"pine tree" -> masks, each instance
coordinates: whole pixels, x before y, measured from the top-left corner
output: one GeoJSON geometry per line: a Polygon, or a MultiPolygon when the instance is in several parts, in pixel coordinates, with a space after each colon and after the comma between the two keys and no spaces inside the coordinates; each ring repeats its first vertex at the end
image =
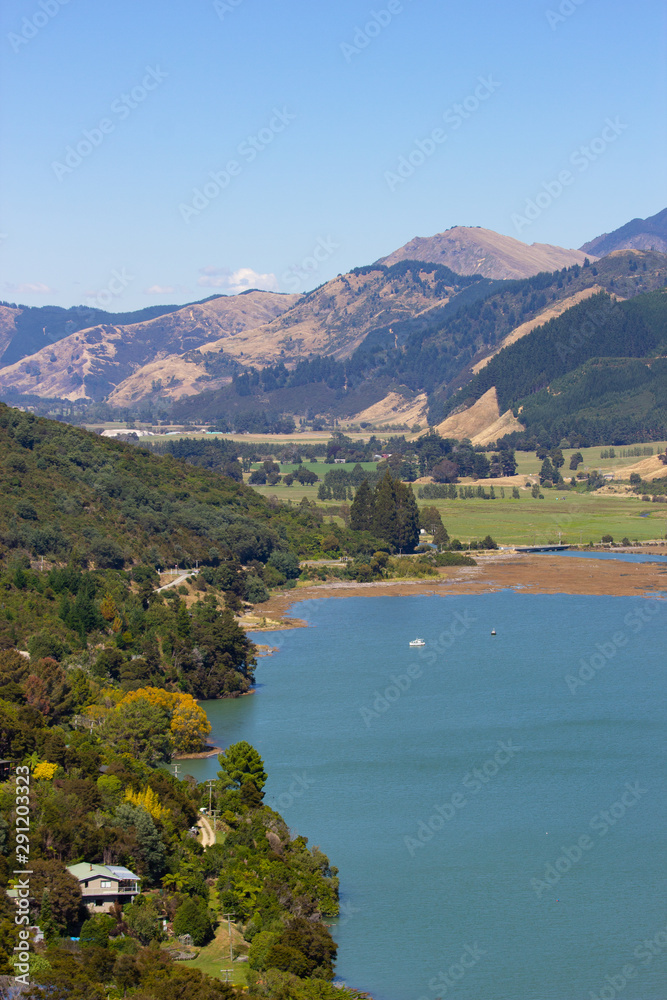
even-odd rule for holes
{"type": "Polygon", "coordinates": [[[351,530],[368,531],[373,530],[375,517],[375,498],[367,480],[363,480],[358,488],[355,496],[350,508],[350,526],[351,530]]]}
{"type": "Polygon", "coordinates": [[[544,483],[546,481],[553,481],[556,477],[556,473],[550,461],[548,455],[544,460],[540,472],[540,483],[544,483]]]}
{"type": "Polygon", "coordinates": [[[378,484],[375,491],[375,513],[373,527],[374,533],[394,546],[398,535],[397,512],[397,500],[395,483],[388,469],[383,478],[378,484]]]}
{"type": "Polygon", "coordinates": [[[410,552],[414,550],[419,540],[419,513],[416,501],[411,486],[399,481],[395,481],[394,486],[396,501],[396,522],[397,528],[396,537],[390,541],[401,551],[410,552]]]}

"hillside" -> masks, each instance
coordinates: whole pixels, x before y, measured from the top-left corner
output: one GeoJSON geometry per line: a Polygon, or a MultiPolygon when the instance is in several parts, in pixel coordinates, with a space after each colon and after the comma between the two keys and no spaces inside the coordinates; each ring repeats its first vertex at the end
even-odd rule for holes
{"type": "Polygon", "coordinates": [[[111,313],[102,309],[83,306],[77,306],[67,309],[55,306],[29,307],[5,302],[0,304],[0,365],[5,366],[12,364],[71,334],[95,325],[133,324],[143,322],[176,311],[181,307],[173,305],[163,306],[152,306],[135,312],[111,313]]]}
{"type": "Polygon", "coordinates": [[[215,562],[229,554],[238,559],[266,561],[274,549],[287,549],[291,544],[307,552],[316,523],[305,510],[274,509],[252,489],[222,473],[226,470],[240,480],[241,472],[233,443],[221,457],[219,471],[211,471],[89,433],[64,423],[38,418],[0,404],[0,488],[4,500],[0,512],[0,559],[25,551],[33,559],[77,560],[93,567],[119,569],[139,562],[161,567],[215,562]]]}
{"type": "Polygon", "coordinates": [[[462,277],[443,267],[402,264],[391,268],[380,266],[361,268],[331,280],[308,294],[271,323],[237,332],[233,338],[211,341],[186,354],[172,355],[136,371],[109,396],[111,405],[129,405],[148,396],[178,398],[199,392],[208,381],[206,392],[227,382],[234,369],[230,364],[264,367],[278,363],[293,363],[305,357],[316,355],[346,359],[372,334],[382,331],[394,338],[394,328],[407,324],[425,326],[435,309],[442,309],[461,292],[478,285],[482,290],[489,284],[479,279],[462,277]]]}
{"type": "Polygon", "coordinates": [[[511,432],[524,430],[522,424],[517,420],[509,409],[501,415],[496,389],[493,385],[473,405],[453,413],[434,429],[443,437],[461,440],[466,438],[470,439],[473,445],[485,445],[493,442],[511,432]]]}
{"type": "Polygon", "coordinates": [[[617,250],[627,249],[648,250],[655,250],[667,254],[667,208],[653,216],[646,219],[637,218],[610,233],[605,233],[586,243],[580,248],[584,253],[604,256],[617,250]]]}
{"type": "MultiPolygon", "coordinates": [[[[526,324],[542,323],[557,312],[566,300],[577,302],[583,292],[597,286],[620,298],[629,298],[664,286],[667,282],[667,255],[626,250],[582,267],[578,265],[553,273],[545,273],[520,281],[500,283],[483,297],[463,306],[426,330],[411,332],[397,350],[376,351],[373,357],[374,372],[392,377],[413,391],[426,391],[429,395],[429,424],[439,424],[456,404],[444,404],[475,376],[475,367],[482,376],[481,364],[502,346],[527,330],[526,324]]],[[[483,392],[494,383],[486,381],[483,392]]]]}
{"type": "Polygon", "coordinates": [[[443,264],[460,274],[476,274],[495,279],[512,279],[532,276],[542,271],[552,271],[575,264],[583,264],[586,254],[581,251],[544,244],[526,244],[519,240],[479,227],[457,226],[431,237],[417,237],[377,262],[391,265],[403,260],[418,260],[443,264]]]}
{"type": "MultiPolygon", "coordinates": [[[[225,342],[251,327],[266,323],[294,304],[300,296],[260,291],[250,291],[234,296],[218,296],[139,323],[98,325],[71,333],[28,357],[0,369],[0,391],[74,400],[85,398],[100,400],[106,398],[115,387],[142,365],[169,354],[182,355],[216,338],[219,355],[223,353],[225,342]]],[[[236,364],[231,360],[217,363],[230,372],[235,370],[236,364]]],[[[204,369],[200,374],[202,389],[210,377],[204,369]]]]}
{"type": "Polygon", "coordinates": [[[628,301],[617,301],[603,292],[592,296],[499,352],[474,378],[448,401],[449,421],[465,419],[461,406],[469,417],[493,389],[496,394],[500,413],[512,409],[529,435],[555,444],[568,437],[574,446],[606,442],[614,444],[642,440],[658,440],[665,436],[667,425],[667,361],[663,356],[667,348],[667,291],[643,293],[628,301]]]}
{"type": "MultiPolygon", "coordinates": [[[[352,356],[339,360],[314,357],[288,369],[284,363],[262,368],[251,367],[216,391],[191,396],[174,405],[172,415],[175,420],[221,420],[221,428],[256,431],[284,413],[302,417],[318,415],[350,420],[381,420],[379,413],[404,413],[403,422],[412,425],[410,414],[414,399],[427,393],[429,406],[428,423],[438,426],[448,414],[444,403],[479,372],[501,348],[526,336],[532,329],[565,312],[602,289],[619,298],[630,298],[644,291],[662,287],[667,281],[667,256],[628,250],[587,265],[512,282],[494,282],[482,279],[462,289],[445,304],[426,310],[416,317],[371,330],[352,356]]],[[[432,268],[437,265],[409,265],[413,267],[432,268]]]]}

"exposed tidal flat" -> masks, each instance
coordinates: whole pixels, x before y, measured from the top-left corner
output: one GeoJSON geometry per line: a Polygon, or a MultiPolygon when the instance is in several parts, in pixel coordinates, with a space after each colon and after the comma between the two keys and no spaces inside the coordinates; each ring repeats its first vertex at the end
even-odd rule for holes
{"type": "MultiPolygon", "coordinates": [[[[263,755],[270,775],[266,798],[291,825],[325,850],[341,873],[341,915],[332,928],[339,946],[338,977],[382,1000],[452,997],[468,1000],[637,997],[663,1000],[667,957],[664,857],[667,602],[657,598],[529,593],[504,590],[485,594],[373,596],[303,601],[291,609],[310,627],[261,635],[278,651],[259,662],[255,697],[205,703],[218,745],[247,738],[263,755]],[[427,641],[422,651],[407,645],[417,634],[427,641]]],[[[187,770],[201,781],[216,774],[217,760],[188,761],[187,770]]]]}

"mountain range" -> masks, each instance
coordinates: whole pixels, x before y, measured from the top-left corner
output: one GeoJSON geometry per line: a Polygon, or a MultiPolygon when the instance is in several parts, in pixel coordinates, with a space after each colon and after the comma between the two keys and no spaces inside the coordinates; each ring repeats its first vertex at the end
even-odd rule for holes
{"type": "Polygon", "coordinates": [[[667,209],[646,220],[636,220],[573,251],[545,244],[530,244],[478,227],[457,227],[429,238],[416,238],[379,261],[334,278],[303,296],[255,290],[178,306],[157,307],[126,315],[86,309],[30,308],[0,303],[0,393],[6,401],[44,409],[49,400],[117,408],[151,417],[170,415],[173,420],[213,421],[228,429],[255,429],[255,417],[266,427],[280,414],[314,420],[335,418],[375,425],[426,422],[454,435],[469,426],[479,441],[521,431],[517,414],[508,417],[507,394],[497,393],[483,370],[525,338],[539,339],[546,324],[557,322],[604,293],[619,301],[645,295],[667,285],[667,255],[646,245],[667,248],[667,209]],[[465,385],[486,385],[476,398],[466,399],[465,385]],[[455,417],[469,406],[476,406],[471,420],[455,417]]]}
{"type": "Polygon", "coordinates": [[[605,233],[583,245],[580,249],[589,255],[604,256],[616,250],[623,249],[655,250],[667,254],[667,208],[653,216],[646,219],[635,219],[609,234],[605,233]]]}

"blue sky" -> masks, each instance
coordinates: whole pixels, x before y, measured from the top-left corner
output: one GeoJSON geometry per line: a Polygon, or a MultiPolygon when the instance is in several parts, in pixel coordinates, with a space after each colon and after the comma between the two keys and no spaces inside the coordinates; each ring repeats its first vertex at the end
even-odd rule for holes
{"type": "Polygon", "coordinates": [[[3,111],[1,121],[0,298],[27,304],[101,304],[117,312],[255,286],[303,291],[355,266],[369,263],[418,235],[427,236],[456,225],[479,225],[532,242],[572,246],[665,207],[667,89],[664,45],[666,10],[662,0],[643,0],[634,6],[618,0],[518,0],[500,5],[484,0],[453,4],[435,0],[338,0],[334,3],[257,0],[4,0],[1,17],[3,111]],[[537,205],[528,219],[527,200],[537,205]]]}

